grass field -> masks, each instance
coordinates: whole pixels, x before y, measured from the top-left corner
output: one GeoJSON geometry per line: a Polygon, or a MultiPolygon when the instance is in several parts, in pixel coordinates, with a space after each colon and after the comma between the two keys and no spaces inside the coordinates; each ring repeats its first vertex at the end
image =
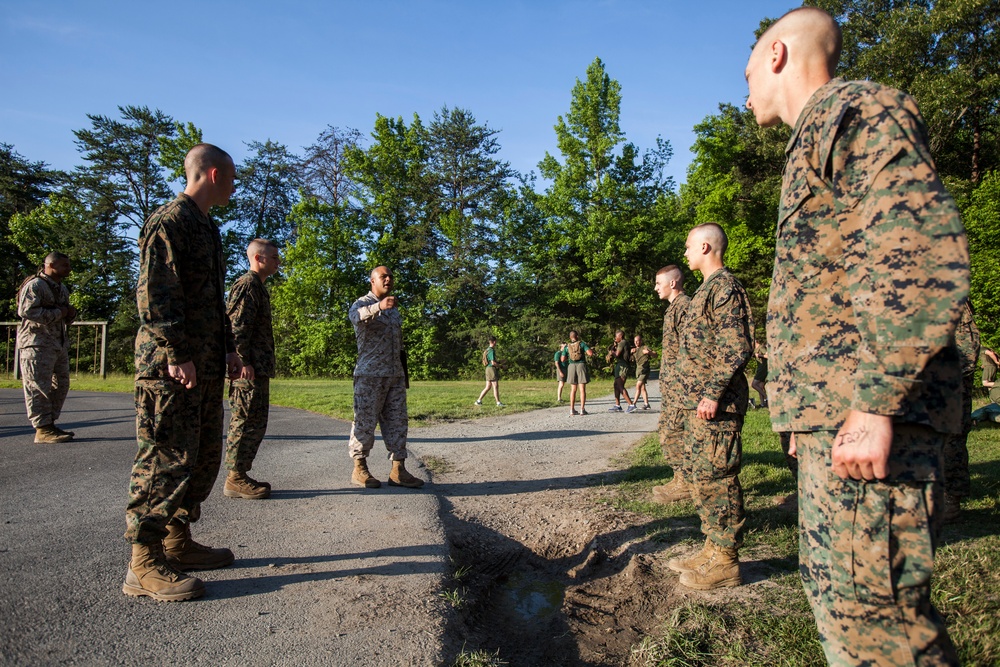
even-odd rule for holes
{"type": "MultiPolygon", "coordinates": [[[[777,436],[771,431],[765,410],[751,411],[744,426],[744,462],[742,478],[748,517],[743,559],[764,560],[771,571],[767,586],[758,586],[735,603],[691,602],[676,610],[658,633],[634,648],[633,664],[645,666],[677,665],[790,666],[826,664],[797,570],[798,550],[796,514],[775,507],[774,498],[794,491],[794,480],[784,461],[777,436]]],[[[933,597],[936,607],[944,614],[964,665],[1000,665],[1000,428],[988,425],[975,429],[969,438],[972,495],[963,505],[963,516],[957,523],[947,526],[936,558],[933,597]]],[[[698,521],[689,503],[665,507],[648,502],[651,487],[670,477],[655,436],[648,436],[629,454],[626,478],[610,492],[604,502],[663,521],[655,522],[660,539],[667,540],[670,529],[679,522],[696,527],[698,521]]]]}
{"type": "MultiPolygon", "coordinates": [[[[413,381],[408,392],[408,407],[411,425],[417,427],[438,422],[489,415],[510,414],[555,406],[556,385],[554,381],[538,380],[513,380],[500,382],[500,397],[505,407],[497,407],[491,393],[484,397],[483,406],[475,406],[474,402],[485,385],[483,381],[413,381]]],[[[353,386],[351,380],[309,379],[294,379],[278,378],[271,381],[271,401],[273,405],[298,408],[340,419],[351,420],[353,413],[353,386]]],[[[133,378],[129,375],[113,375],[104,380],[95,375],[83,374],[71,377],[71,390],[133,393],[133,378]]],[[[21,388],[21,383],[9,377],[0,379],[0,388],[21,388]]],[[[568,387],[564,392],[564,399],[568,399],[568,387]]]]}

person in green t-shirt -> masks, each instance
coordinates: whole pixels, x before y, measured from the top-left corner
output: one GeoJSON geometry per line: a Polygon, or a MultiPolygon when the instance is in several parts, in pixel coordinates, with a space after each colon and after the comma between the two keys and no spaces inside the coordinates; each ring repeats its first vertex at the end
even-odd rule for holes
{"type": "Polygon", "coordinates": [[[496,355],[496,345],[497,341],[496,337],[492,336],[489,339],[489,346],[483,353],[483,362],[485,369],[486,385],[475,402],[475,405],[482,405],[482,398],[492,389],[497,407],[504,407],[504,404],[500,401],[499,392],[499,367],[501,364],[496,355]]]}
{"type": "Polygon", "coordinates": [[[640,395],[643,400],[643,410],[649,410],[650,407],[646,384],[650,371],[650,358],[656,355],[653,350],[644,344],[640,335],[634,336],[634,344],[632,356],[635,367],[636,382],[635,391],[635,400],[634,405],[638,405],[640,395]]]}
{"type": "Polygon", "coordinates": [[[566,383],[568,368],[568,358],[564,359],[564,354],[566,350],[566,344],[561,344],[555,353],[553,360],[557,375],[557,402],[561,403],[563,389],[566,383]]]}

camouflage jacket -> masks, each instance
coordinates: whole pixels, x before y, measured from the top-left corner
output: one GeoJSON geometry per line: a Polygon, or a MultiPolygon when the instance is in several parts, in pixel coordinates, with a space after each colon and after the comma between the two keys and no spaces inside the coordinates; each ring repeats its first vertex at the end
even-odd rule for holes
{"type": "Polygon", "coordinates": [[[143,225],[138,238],[140,266],[136,293],[140,326],[135,341],[136,378],[168,378],[167,367],[193,361],[198,377],[224,377],[226,373],[225,355],[236,350],[224,299],[224,272],[221,241],[218,228],[190,197],[182,193],[175,199],[157,209],[143,225]]]}
{"type": "Polygon", "coordinates": [[[275,377],[275,355],[270,298],[264,283],[256,273],[249,271],[235,282],[230,289],[227,308],[235,340],[236,350],[245,365],[253,366],[255,376],[275,377]]]}
{"type": "Polygon", "coordinates": [[[722,268],[709,275],[692,297],[679,336],[677,355],[677,386],[679,391],[677,407],[690,410],[696,409],[701,399],[706,398],[718,402],[718,412],[746,414],[749,388],[744,371],[753,351],[753,321],[746,290],[727,269],[722,268]]]}
{"type": "Polygon", "coordinates": [[[69,293],[66,286],[51,279],[42,272],[25,282],[18,293],[18,315],[22,320],[18,327],[16,344],[18,348],[32,348],[60,350],[68,345],[67,326],[60,308],[69,307],[69,293]]]}
{"type": "Polygon", "coordinates": [[[379,309],[379,299],[372,291],[354,302],[349,310],[349,318],[355,330],[358,352],[358,358],[354,373],[355,377],[367,376],[376,377],[404,377],[404,370],[401,357],[403,348],[402,329],[402,317],[397,307],[384,310],[379,309]]]}
{"type": "Polygon", "coordinates": [[[941,432],[958,432],[961,414],[961,371],[953,337],[969,287],[967,243],[955,204],[938,178],[928,148],[925,126],[911,97],[871,82],[848,82],[835,78],[816,91],[800,114],[787,147],[767,322],[769,401],[775,431],[837,430],[850,409],[894,417],[896,421],[930,425],[941,432]]]}
{"type": "Polygon", "coordinates": [[[956,331],[956,345],[961,358],[961,366],[963,375],[970,375],[974,373],[981,346],[981,339],[979,330],[975,323],[971,307],[967,299],[961,311],[961,318],[956,331]]]}
{"type": "Polygon", "coordinates": [[[679,374],[677,364],[680,331],[681,331],[691,299],[685,294],[680,294],[671,301],[664,314],[662,348],[659,378],[661,401],[664,405],[676,406],[680,405],[681,388],[678,384],[679,374]]]}

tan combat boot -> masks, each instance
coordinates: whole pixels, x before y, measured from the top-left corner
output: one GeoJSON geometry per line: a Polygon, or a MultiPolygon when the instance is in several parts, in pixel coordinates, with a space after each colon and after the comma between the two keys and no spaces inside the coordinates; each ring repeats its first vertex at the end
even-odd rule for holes
{"type": "Polygon", "coordinates": [[[36,432],[34,440],[34,444],[54,444],[72,441],[73,435],[66,432],[60,432],[52,424],[36,428],[36,432]]]}
{"type": "Polygon", "coordinates": [[[673,478],[667,485],[654,486],[652,490],[652,498],[654,502],[661,504],[671,504],[677,502],[692,500],[692,486],[685,482],[679,474],[675,473],[673,478]]]}
{"type": "Polygon", "coordinates": [[[53,422],[52,426],[55,431],[61,435],[68,435],[71,437],[75,437],[75,432],[70,431],[66,431],[57,426],[53,422]]]}
{"type": "Polygon", "coordinates": [[[419,488],[424,485],[424,481],[411,475],[405,468],[404,461],[395,459],[392,463],[392,470],[389,476],[388,482],[390,486],[400,486],[410,488],[419,488]]]}
{"type": "Polygon", "coordinates": [[[267,499],[270,495],[270,488],[249,477],[243,472],[233,471],[229,471],[225,483],[223,492],[225,496],[231,498],[254,499],[267,499]]]}
{"type": "Polygon", "coordinates": [[[710,590],[718,588],[739,586],[742,582],[739,568],[738,553],[736,549],[722,547],[709,540],[707,544],[710,551],[707,558],[694,569],[681,574],[680,583],[686,587],[698,590],[710,590]]]}
{"type": "Polygon", "coordinates": [[[667,563],[668,568],[673,571],[678,573],[682,573],[694,570],[710,557],[710,540],[706,539],[706,543],[700,551],[689,557],[677,557],[670,559],[667,563]]]}
{"type": "Polygon", "coordinates": [[[201,597],[205,591],[204,584],[200,579],[183,574],[175,570],[167,564],[162,544],[133,544],[131,560],[128,567],[125,582],[122,589],[125,594],[132,596],[147,596],[160,601],[183,601],[201,597]]]}
{"type": "Polygon", "coordinates": [[[369,472],[365,458],[356,458],[354,461],[354,468],[351,480],[353,484],[367,488],[380,488],[382,483],[369,472]]]}
{"type": "Polygon", "coordinates": [[[163,539],[163,549],[168,565],[179,571],[216,569],[230,565],[234,562],[234,556],[231,550],[224,548],[213,548],[202,545],[194,541],[191,536],[189,524],[171,520],[167,526],[168,535],[163,539]]]}

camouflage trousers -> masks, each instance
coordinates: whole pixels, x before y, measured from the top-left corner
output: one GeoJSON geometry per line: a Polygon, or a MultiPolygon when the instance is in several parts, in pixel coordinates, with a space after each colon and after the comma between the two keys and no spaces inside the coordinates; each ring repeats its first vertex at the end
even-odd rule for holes
{"type": "Polygon", "coordinates": [[[698,419],[695,410],[684,410],[684,436],[685,458],[690,469],[690,481],[695,489],[693,494],[700,519],[703,534],[721,547],[738,549],[742,544],[742,537],[745,520],[743,493],[738,475],[741,470],[742,454],[741,430],[744,416],[733,413],[721,413],[712,420],[698,419]]]}
{"type": "Polygon", "coordinates": [[[945,492],[956,497],[965,497],[969,495],[970,489],[969,455],[967,445],[968,436],[972,428],[972,398],[974,383],[974,374],[970,373],[963,375],[962,390],[962,430],[960,434],[950,434],[946,436],[943,453],[944,481],[945,492]]]}
{"type": "Polygon", "coordinates": [[[159,541],[166,535],[166,525],[173,518],[189,523],[199,520],[201,505],[208,497],[215,482],[222,460],[224,378],[199,378],[196,386],[190,390],[171,380],[153,379],[137,379],[135,391],[138,450],[131,474],[128,505],[126,513],[126,539],[133,543],[147,544],[159,541]]]}
{"type": "Polygon", "coordinates": [[[231,413],[227,439],[225,465],[228,470],[243,473],[250,471],[260,445],[266,433],[269,413],[269,378],[265,376],[252,380],[240,379],[231,381],[229,389],[229,401],[231,413]]]}
{"type": "Polygon", "coordinates": [[[658,422],[658,434],[664,458],[674,471],[675,475],[680,475],[682,479],[687,480],[690,476],[690,466],[684,452],[684,434],[685,412],[686,411],[661,405],[661,409],[658,422]]]}
{"type": "Polygon", "coordinates": [[[70,380],[68,348],[57,349],[41,348],[20,348],[19,353],[19,363],[23,386],[27,416],[33,427],[38,428],[53,424],[59,417],[68,392],[70,380]]]}
{"type": "Polygon", "coordinates": [[[407,456],[406,446],[408,430],[408,418],[405,379],[401,377],[373,377],[363,376],[354,378],[354,416],[348,449],[353,459],[366,458],[374,445],[376,424],[380,427],[383,440],[391,460],[405,460],[407,456]]]}
{"type": "Polygon", "coordinates": [[[958,665],[958,659],[941,618],[930,602],[930,586],[936,538],[940,527],[939,511],[943,504],[940,476],[940,449],[944,436],[926,427],[895,424],[889,478],[876,482],[843,480],[831,471],[831,453],[835,432],[795,433],[799,464],[799,502],[800,572],[817,624],[826,659],[831,666],[882,665],[958,665]]]}

